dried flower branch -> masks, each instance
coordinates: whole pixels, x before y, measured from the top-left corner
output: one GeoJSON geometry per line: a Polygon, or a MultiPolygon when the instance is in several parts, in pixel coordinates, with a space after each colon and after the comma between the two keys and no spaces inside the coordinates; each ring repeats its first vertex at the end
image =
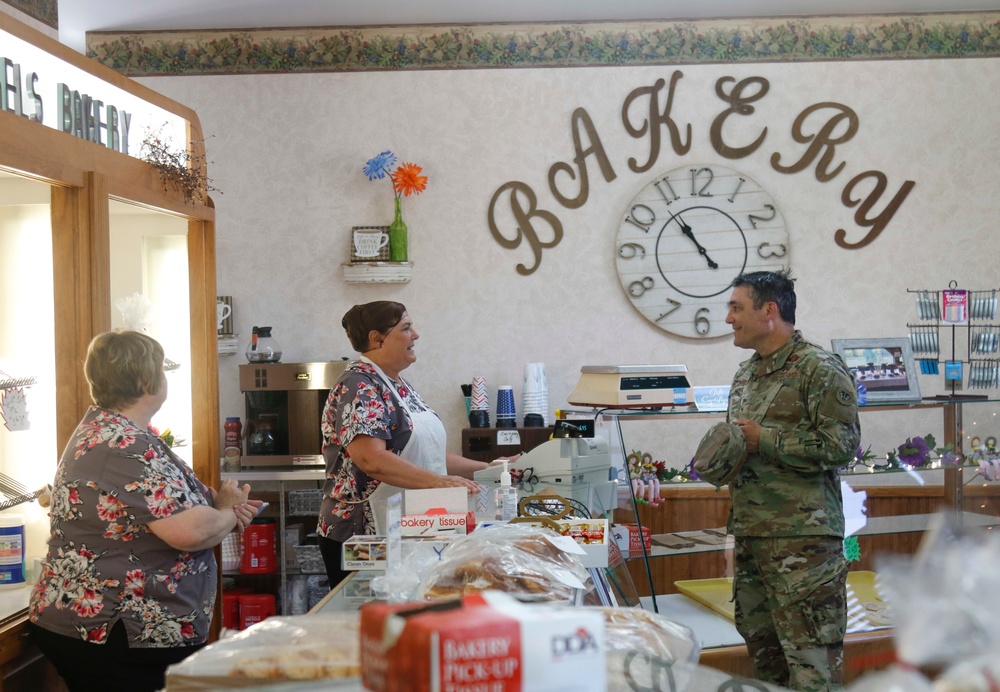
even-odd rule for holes
{"type": "Polygon", "coordinates": [[[165,192],[172,188],[182,193],[187,204],[204,203],[208,191],[223,193],[211,185],[211,179],[206,176],[206,156],[196,155],[187,150],[173,148],[170,143],[164,140],[161,135],[163,126],[154,131],[147,129],[140,146],[140,158],[154,167],[158,171],[165,192]]]}

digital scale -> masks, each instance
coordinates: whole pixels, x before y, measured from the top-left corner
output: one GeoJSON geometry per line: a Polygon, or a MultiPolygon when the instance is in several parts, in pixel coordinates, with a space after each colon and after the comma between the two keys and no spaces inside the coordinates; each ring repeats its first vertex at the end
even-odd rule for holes
{"type": "Polygon", "coordinates": [[[647,365],[582,366],[579,380],[574,390],[568,395],[567,400],[571,405],[618,408],[687,405],[686,390],[690,387],[686,374],[688,368],[684,365],[647,365]]]}

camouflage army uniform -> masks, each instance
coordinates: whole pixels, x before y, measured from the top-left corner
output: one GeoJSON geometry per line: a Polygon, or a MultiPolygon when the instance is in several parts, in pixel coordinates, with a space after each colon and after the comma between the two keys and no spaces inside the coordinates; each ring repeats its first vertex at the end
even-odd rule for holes
{"type": "Polygon", "coordinates": [[[855,454],[860,441],[856,385],[840,358],[805,340],[797,329],[782,349],[762,359],[758,353],[742,364],[732,383],[727,420],[746,418],[762,425],[758,453],[749,454],[739,474],[728,484],[732,503],[727,526],[736,539],[734,593],[737,630],[744,636],[759,678],[784,686],[807,691],[837,689],[842,683],[843,641],[846,628],[846,586],[847,563],[843,556],[844,519],[839,471],[855,454]]]}

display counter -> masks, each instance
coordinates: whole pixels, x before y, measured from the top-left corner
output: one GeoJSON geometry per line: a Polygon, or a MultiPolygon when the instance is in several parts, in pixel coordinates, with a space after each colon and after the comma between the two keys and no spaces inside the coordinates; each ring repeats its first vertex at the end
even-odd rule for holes
{"type": "Polygon", "coordinates": [[[17,587],[9,587],[0,589],[0,623],[4,622],[16,616],[24,615],[28,607],[31,590],[28,585],[17,587]]]}
{"type": "MultiPolygon", "coordinates": [[[[732,620],[727,618],[684,594],[669,594],[656,597],[656,606],[661,616],[692,629],[702,649],[699,664],[734,675],[753,677],[754,673],[743,639],[736,629],[732,620]]],[[[845,675],[848,682],[871,670],[880,668],[890,660],[894,648],[891,627],[875,627],[854,619],[849,625],[845,645],[845,675]]],[[[369,585],[372,578],[384,572],[354,572],[338,585],[311,610],[308,614],[325,614],[354,611],[374,598],[369,585]]],[[[653,610],[653,604],[649,597],[642,597],[641,604],[644,609],[653,610]]]]}

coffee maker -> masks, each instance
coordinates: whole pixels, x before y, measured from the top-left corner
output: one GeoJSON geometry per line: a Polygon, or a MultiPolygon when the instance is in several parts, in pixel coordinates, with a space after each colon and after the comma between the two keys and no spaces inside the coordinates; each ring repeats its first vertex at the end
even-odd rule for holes
{"type": "Polygon", "coordinates": [[[305,363],[260,362],[240,365],[240,388],[245,397],[246,427],[244,441],[245,448],[241,460],[241,467],[280,466],[324,466],[320,420],[330,390],[347,366],[347,359],[337,361],[305,363]]]}

